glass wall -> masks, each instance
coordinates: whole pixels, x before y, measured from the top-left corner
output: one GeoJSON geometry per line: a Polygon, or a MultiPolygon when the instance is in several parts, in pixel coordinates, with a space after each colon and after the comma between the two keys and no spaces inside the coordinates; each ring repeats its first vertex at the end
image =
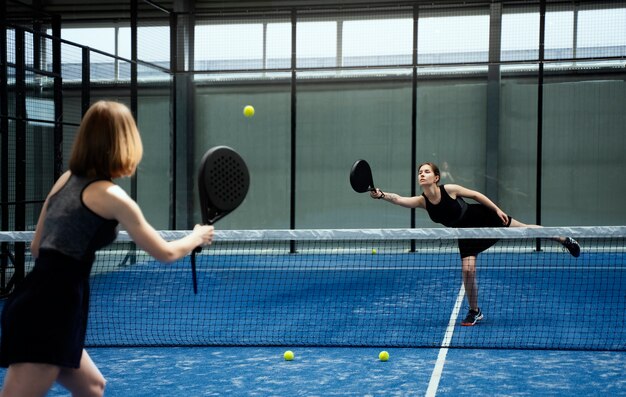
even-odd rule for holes
{"type": "MultiPolygon", "coordinates": [[[[258,79],[259,85],[252,88],[246,87],[237,88],[232,86],[223,87],[213,84],[197,87],[194,113],[195,121],[194,169],[197,170],[204,152],[214,146],[225,145],[236,149],[245,160],[250,170],[250,187],[247,197],[241,207],[220,221],[220,228],[250,229],[265,228],[289,229],[290,185],[290,84],[272,82],[274,75],[270,74],[264,79],[258,79]],[[255,116],[251,118],[243,117],[243,107],[249,104],[255,107],[255,116]]],[[[200,210],[196,205],[193,219],[201,219],[200,210]]]]}
{"type": "MultiPolygon", "coordinates": [[[[625,172],[626,102],[626,1],[548,3],[543,27],[538,3],[487,2],[481,5],[436,5],[392,6],[373,3],[365,8],[310,7],[296,10],[273,7],[271,11],[198,11],[191,15],[180,14],[175,32],[170,31],[171,18],[139,18],[137,42],[138,56],[137,116],[146,151],[137,176],[135,194],[149,220],[158,228],[188,228],[200,219],[194,175],[203,152],[215,145],[228,145],[239,151],[248,163],[251,175],[251,191],[241,207],[219,224],[224,229],[414,227],[435,227],[426,214],[377,201],[351,191],[347,176],[353,161],[363,158],[371,162],[377,187],[403,195],[421,194],[413,179],[417,163],[435,161],[444,172],[442,183],[455,183],[486,193],[508,213],[524,222],[553,226],[625,224],[626,210],[620,200],[626,188],[620,177],[625,172]],[[241,112],[246,104],[255,106],[256,116],[247,119],[241,112]],[[173,48],[179,57],[170,60],[173,48]]],[[[65,162],[82,112],[82,45],[90,47],[91,102],[103,97],[131,104],[130,24],[119,20],[91,25],[82,22],[62,25],[62,95],[64,131],[63,150],[65,162]]],[[[42,101],[49,97],[44,90],[30,96],[30,110],[40,109],[36,134],[44,143],[51,139],[44,124],[50,118],[42,101]]],[[[7,31],[7,65],[10,92],[16,66],[13,32],[7,31]]],[[[32,199],[41,198],[50,181],[38,183],[32,199]]],[[[26,85],[50,87],[51,81],[39,77],[26,85]]],[[[130,179],[119,182],[130,194],[133,189],[130,179]]],[[[31,166],[46,168],[44,156],[31,166]]],[[[50,60],[49,45],[43,47],[44,59],[50,60]]],[[[16,127],[11,118],[9,135],[16,127]]]]}
{"type": "MultiPolygon", "coordinates": [[[[625,3],[609,3],[550,5],[546,11],[543,55],[538,51],[541,25],[538,5],[490,5],[459,8],[381,8],[377,10],[309,10],[297,12],[295,78],[287,77],[268,86],[246,73],[253,69],[287,68],[292,35],[290,23],[275,16],[258,16],[256,21],[220,19],[197,19],[196,50],[206,62],[196,64],[196,81],[202,80],[203,87],[219,85],[221,106],[204,102],[204,87],[199,93],[197,132],[209,135],[204,119],[215,106],[222,118],[227,117],[223,106],[231,106],[232,123],[242,123],[273,142],[263,150],[253,138],[239,140],[240,149],[252,163],[268,153],[279,168],[271,172],[282,182],[275,199],[247,199],[241,211],[249,213],[227,224],[229,228],[262,228],[287,227],[292,209],[296,228],[387,227],[411,227],[411,210],[379,203],[349,190],[348,171],[353,161],[365,157],[372,165],[377,186],[404,195],[413,194],[412,167],[423,161],[435,161],[444,171],[443,183],[457,183],[489,194],[506,211],[523,222],[562,225],[624,224],[626,215],[619,201],[609,194],[615,174],[626,171],[626,163],[616,155],[624,145],[623,101],[623,71],[619,58],[625,55],[626,44],[618,33],[623,29],[625,3]],[[244,104],[254,104],[258,90],[272,90],[282,86],[286,108],[266,107],[266,100],[253,119],[243,119],[239,113],[244,104]],[[597,176],[596,194],[575,177],[589,173],[597,176]],[[230,38],[228,51],[200,43],[215,41],[226,34],[230,38]],[[293,142],[295,183],[291,186],[289,156],[293,142]],[[273,31],[282,31],[282,42],[268,33],[273,31]],[[251,37],[239,47],[236,37],[251,37]],[[269,62],[267,48],[277,55],[269,62]],[[231,71],[229,78],[217,72],[231,71]],[[293,187],[294,201],[288,199],[293,187]],[[293,98],[294,109],[286,102],[293,98]],[[293,131],[288,123],[295,118],[293,131]],[[273,213],[270,220],[261,214],[273,213]],[[270,125],[257,119],[272,120],[270,125]],[[203,51],[211,47],[210,57],[203,51]],[[271,154],[280,151],[278,159],[271,154]]],[[[435,227],[425,213],[416,212],[415,227],[435,227]]],[[[237,129],[224,141],[237,142],[237,129]]]]}

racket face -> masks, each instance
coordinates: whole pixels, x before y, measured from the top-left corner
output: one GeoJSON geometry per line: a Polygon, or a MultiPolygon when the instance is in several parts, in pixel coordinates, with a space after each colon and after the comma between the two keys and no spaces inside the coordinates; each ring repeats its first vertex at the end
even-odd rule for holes
{"type": "Polygon", "coordinates": [[[368,163],[364,160],[357,160],[353,165],[350,172],[350,182],[352,187],[355,192],[361,193],[369,191],[374,189],[374,186],[371,168],[368,163]]]}
{"type": "Polygon", "coordinates": [[[226,146],[217,146],[206,152],[201,161],[198,183],[203,222],[209,225],[239,206],[245,198],[249,188],[250,179],[248,168],[242,157],[234,150],[226,146]]]}

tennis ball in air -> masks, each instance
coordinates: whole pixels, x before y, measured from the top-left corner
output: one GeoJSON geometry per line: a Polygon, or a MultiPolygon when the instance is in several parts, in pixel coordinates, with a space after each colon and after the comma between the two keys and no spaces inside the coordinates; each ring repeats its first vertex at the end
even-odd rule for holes
{"type": "Polygon", "coordinates": [[[254,116],[255,112],[254,106],[248,105],[244,107],[243,112],[244,116],[249,118],[253,116],[254,116]]]}
{"type": "Polygon", "coordinates": [[[291,351],[289,350],[284,352],[284,359],[287,361],[292,361],[294,358],[294,353],[291,351]]]}
{"type": "Polygon", "coordinates": [[[372,254],[377,254],[377,250],[375,248],[373,249],[372,250],[372,254]]]}
{"type": "Polygon", "coordinates": [[[381,351],[379,354],[379,360],[384,362],[388,361],[389,357],[389,353],[386,351],[381,351]]]}

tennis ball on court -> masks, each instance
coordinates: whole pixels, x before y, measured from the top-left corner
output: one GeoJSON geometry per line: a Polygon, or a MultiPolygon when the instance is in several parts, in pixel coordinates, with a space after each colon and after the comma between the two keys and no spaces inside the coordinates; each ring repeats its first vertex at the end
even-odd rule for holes
{"type": "Polygon", "coordinates": [[[292,361],[294,358],[294,353],[291,351],[289,350],[284,352],[284,359],[287,361],[292,361]]]}
{"type": "Polygon", "coordinates": [[[379,360],[384,362],[388,361],[389,357],[389,353],[386,351],[381,351],[379,354],[379,360]]]}
{"type": "Polygon", "coordinates": [[[372,249],[372,254],[377,254],[377,250],[376,249],[372,249]]]}
{"type": "Polygon", "coordinates": [[[244,116],[249,118],[250,117],[254,116],[255,112],[254,106],[248,105],[244,107],[243,112],[244,116]]]}

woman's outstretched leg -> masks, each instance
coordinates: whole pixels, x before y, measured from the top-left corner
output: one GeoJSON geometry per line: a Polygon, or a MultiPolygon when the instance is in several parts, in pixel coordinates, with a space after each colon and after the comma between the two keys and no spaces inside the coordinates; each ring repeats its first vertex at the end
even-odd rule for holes
{"type": "MultiPolygon", "coordinates": [[[[558,242],[566,248],[572,256],[577,257],[580,255],[580,245],[576,240],[571,237],[558,237],[553,239],[558,242]]],[[[525,224],[514,219],[511,219],[510,227],[521,227],[536,228],[540,228],[543,226],[531,224],[525,224]]]]}

